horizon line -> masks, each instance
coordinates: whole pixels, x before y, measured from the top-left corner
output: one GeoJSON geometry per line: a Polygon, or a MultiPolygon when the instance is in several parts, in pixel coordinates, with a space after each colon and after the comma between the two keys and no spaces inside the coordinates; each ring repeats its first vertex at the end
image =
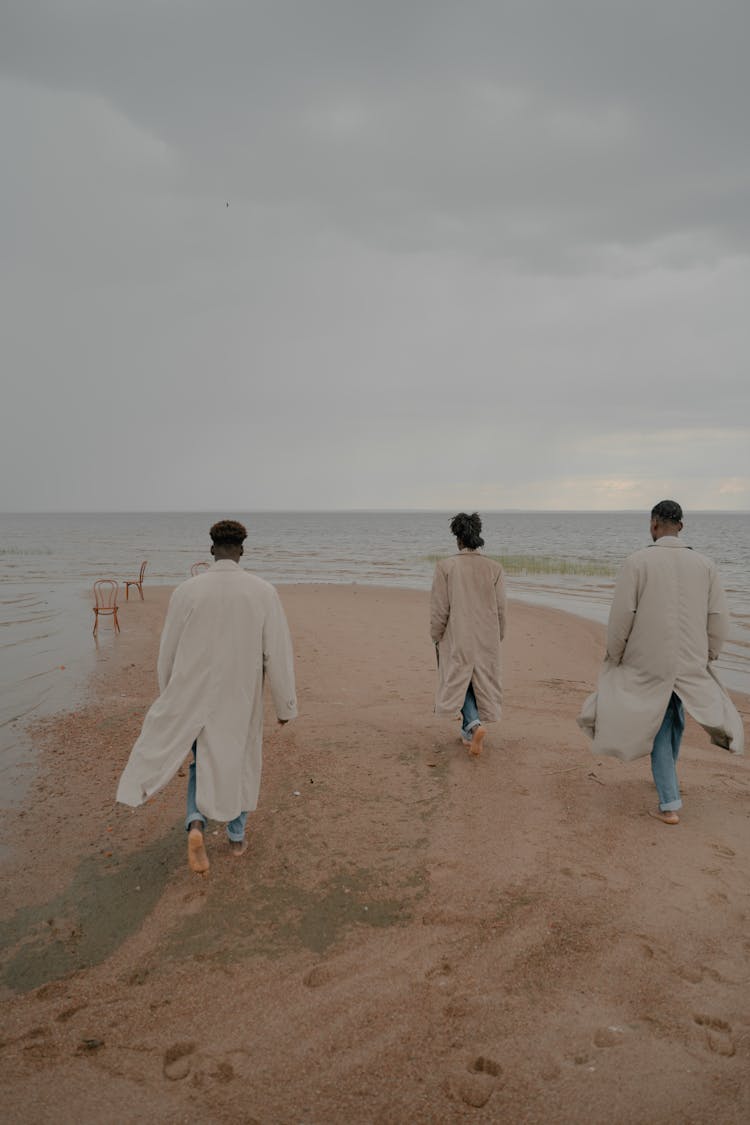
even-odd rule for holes
{"type": "MultiPolygon", "coordinates": [[[[241,515],[254,515],[277,514],[281,515],[332,514],[445,514],[453,512],[454,508],[412,507],[395,507],[302,508],[292,507],[288,508],[263,508],[233,509],[241,515]]],[[[155,509],[116,508],[58,509],[22,509],[0,511],[0,516],[48,515],[54,516],[103,515],[211,515],[226,508],[210,509],[159,508],[155,509]]],[[[650,514],[650,509],[638,507],[624,508],[542,508],[507,507],[503,508],[482,508],[485,514],[650,514]]],[[[750,514],[750,509],[716,508],[696,508],[686,510],[693,514],[750,514]]]]}

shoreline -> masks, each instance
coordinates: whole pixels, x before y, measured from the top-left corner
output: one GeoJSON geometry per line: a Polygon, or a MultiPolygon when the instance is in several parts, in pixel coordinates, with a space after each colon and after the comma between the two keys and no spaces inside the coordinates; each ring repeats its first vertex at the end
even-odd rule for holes
{"type": "MultiPolygon", "coordinates": [[[[574,718],[599,669],[604,627],[567,612],[513,602],[504,653],[505,717],[488,728],[486,753],[474,763],[459,746],[457,725],[433,716],[434,667],[424,590],[326,584],[280,586],[297,654],[300,718],[281,730],[266,710],[265,766],[259,808],[250,818],[251,849],[240,862],[228,856],[217,824],[207,834],[213,869],[206,881],[186,871],[182,777],[137,811],[114,805],[115,784],[156,690],[154,660],[170,587],[149,587],[146,602],[127,602],[117,643],[100,629],[100,655],[83,706],[36,724],[39,758],[30,807],[6,814],[14,854],[7,864],[0,975],[6,1003],[2,1089],[8,1121],[28,1121],[28,1090],[35,1086],[34,1122],[52,1122],[69,1113],[82,1123],[180,1120],[190,1113],[208,1121],[408,1122],[642,1120],[664,1123],[688,1116],[734,1125],[748,1118],[750,1039],[742,983],[750,970],[745,924],[750,774],[746,760],[709,747],[705,734],[689,722],[680,766],[686,805],[682,825],[670,830],[645,815],[655,800],[647,760],[626,765],[594,758],[574,718]]],[[[750,700],[733,692],[748,728],[750,700]]]]}

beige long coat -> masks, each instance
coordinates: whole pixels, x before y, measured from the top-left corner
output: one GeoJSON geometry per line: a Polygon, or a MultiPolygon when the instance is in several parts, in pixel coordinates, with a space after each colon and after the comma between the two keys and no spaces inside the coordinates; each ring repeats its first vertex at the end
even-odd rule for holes
{"type": "Polygon", "coordinates": [[[148,712],[119,784],[116,800],[133,807],[141,804],[173,778],[197,738],[196,795],[198,808],[205,816],[225,822],[256,808],[261,776],[264,678],[268,680],[277,718],[289,720],[297,715],[292,648],[286,619],[276,590],[269,583],[245,571],[231,560],[219,560],[207,571],[183,582],[172,593],[161,640],[157,666],[160,694],[148,712]]]}
{"type": "Polygon", "coordinates": [[[729,631],[729,616],[722,587],[714,563],[688,547],[675,536],[666,536],[627,558],[617,578],[608,624],[606,655],[596,693],[588,697],[577,722],[593,739],[593,753],[630,760],[649,754],[673,691],[677,694],[692,717],[707,730],[713,742],[736,753],[743,753],[744,739],[742,720],[709,664],[717,658],[729,631]]]}
{"type": "Polygon", "coordinates": [[[502,566],[477,551],[463,550],[437,563],[431,593],[430,631],[433,642],[438,648],[438,682],[435,701],[435,713],[458,717],[470,680],[473,686],[480,718],[485,722],[498,721],[501,716],[502,693],[501,646],[505,631],[506,601],[502,566]]]}

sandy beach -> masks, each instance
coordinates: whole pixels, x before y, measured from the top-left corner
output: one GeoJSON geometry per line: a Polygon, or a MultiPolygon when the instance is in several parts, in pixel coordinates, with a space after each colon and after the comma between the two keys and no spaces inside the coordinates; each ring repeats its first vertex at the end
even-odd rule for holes
{"type": "MultiPolygon", "coordinates": [[[[230,855],[220,825],[209,825],[209,877],[191,875],[185,861],[184,775],[138,811],[113,804],[116,783],[156,689],[155,659],[169,589],[155,586],[122,607],[119,639],[101,626],[98,665],[84,707],[37,724],[38,769],[24,808],[6,813],[2,945],[2,1100],[4,1121],[30,1123],[177,1122],[301,1125],[503,1122],[745,1125],[750,1112],[750,762],[711,747],[704,732],[688,721],[679,770],[685,804],[681,825],[667,828],[646,815],[656,804],[648,759],[628,765],[594,758],[574,721],[583,698],[594,686],[603,650],[603,627],[558,611],[511,603],[504,655],[505,717],[489,729],[482,758],[473,761],[459,743],[458,725],[433,717],[434,653],[428,637],[428,594],[420,591],[332,585],[281,587],[296,650],[300,719],[278,729],[267,700],[264,774],[259,810],[250,817],[250,851],[238,860],[230,855]]],[[[749,730],[750,699],[733,695],[749,730]]]]}

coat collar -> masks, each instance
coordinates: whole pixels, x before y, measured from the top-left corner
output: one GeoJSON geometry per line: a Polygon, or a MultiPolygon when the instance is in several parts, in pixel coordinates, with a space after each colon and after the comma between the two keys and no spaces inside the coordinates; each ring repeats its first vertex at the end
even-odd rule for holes
{"type": "Polygon", "coordinates": [[[654,543],[650,544],[650,546],[662,547],[683,548],[690,549],[687,544],[681,541],[675,536],[662,536],[654,543]]]}
{"type": "Polygon", "coordinates": [[[212,569],[217,570],[226,570],[239,569],[239,564],[230,559],[220,559],[213,562],[212,569]]]}

